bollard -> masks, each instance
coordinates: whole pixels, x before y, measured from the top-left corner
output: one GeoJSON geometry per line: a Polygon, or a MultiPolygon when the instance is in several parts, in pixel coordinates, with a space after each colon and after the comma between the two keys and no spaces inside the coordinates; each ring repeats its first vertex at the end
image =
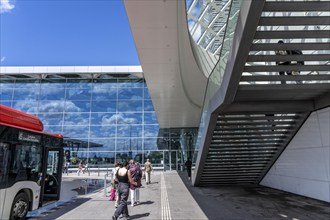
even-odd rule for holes
{"type": "Polygon", "coordinates": [[[104,179],[104,197],[106,197],[107,193],[107,188],[106,181],[106,177],[109,175],[105,174],[104,179]]]}
{"type": "Polygon", "coordinates": [[[98,166],[98,176],[100,176],[100,168],[98,166]]]}
{"type": "Polygon", "coordinates": [[[85,195],[87,195],[88,189],[87,190],[88,186],[88,181],[86,180],[82,182],[86,183],[85,184],[85,195]]]}

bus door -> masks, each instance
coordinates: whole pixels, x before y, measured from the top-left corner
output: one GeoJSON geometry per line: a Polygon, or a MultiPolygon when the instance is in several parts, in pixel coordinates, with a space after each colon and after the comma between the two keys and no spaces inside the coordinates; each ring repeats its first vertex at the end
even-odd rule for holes
{"type": "Polygon", "coordinates": [[[62,175],[63,153],[63,148],[46,148],[45,156],[44,158],[45,163],[43,169],[43,174],[45,174],[42,179],[43,179],[41,198],[42,205],[49,202],[54,201],[61,199],[60,198],[61,183],[62,175]]]}

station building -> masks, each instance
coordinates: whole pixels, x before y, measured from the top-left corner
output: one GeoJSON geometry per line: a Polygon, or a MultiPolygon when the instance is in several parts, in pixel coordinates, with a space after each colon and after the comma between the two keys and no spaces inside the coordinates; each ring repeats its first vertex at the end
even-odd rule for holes
{"type": "Polygon", "coordinates": [[[77,156],[96,162],[111,163],[120,159],[134,158],[143,163],[146,156],[164,169],[176,169],[188,158],[192,158],[194,166],[192,184],[198,186],[249,185],[262,185],[325,201],[330,202],[330,70],[330,20],[330,1],[306,0],[244,0],[130,1],[124,1],[140,61],[142,67],[1,67],[1,103],[36,115],[44,121],[47,131],[63,134],[77,156]]]}

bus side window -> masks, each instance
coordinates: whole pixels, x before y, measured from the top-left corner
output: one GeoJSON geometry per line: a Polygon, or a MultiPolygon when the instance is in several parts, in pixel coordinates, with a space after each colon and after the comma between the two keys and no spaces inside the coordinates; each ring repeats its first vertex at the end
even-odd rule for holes
{"type": "Polygon", "coordinates": [[[5,184],[7,180],[8,169],[9,151],[9,144],[7,143],[0,143],[0,188],[5,187],[5,184]]]}
{"type": "Polygon", "coordinates": [[[7,178],[6,177],[8,172],[7,167],[8,162],[9,144],[7,143],[0,143],[0,188],[4,187],[5,182],[7,178]]]}

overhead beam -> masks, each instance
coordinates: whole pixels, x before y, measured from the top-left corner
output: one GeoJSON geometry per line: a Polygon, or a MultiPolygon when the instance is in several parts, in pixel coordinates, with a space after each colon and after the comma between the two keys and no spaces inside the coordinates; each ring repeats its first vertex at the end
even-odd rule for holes
{"type": "Polygon", "coordinates": [[[300,1],[302,2],[288,2],[281,1],[277,2],[267,2],[265,3],[263,11],[266,12],[296,12],[300,11],[304,12],[309,11],[315,11],[320,12],[325,11],[329,11],[330,6],[330,2],[329,1],[319,2],[321,1],[306,2],[300,1]]]}
{"type": "Polygon", "coordinates": [[[309,112],[314,110],[314,102],[312,101],[274,101],[268,102],[262,101],[264,102],[235,102],[233,103],[223,111],[223,113],[227,112],[244,113],[248,114],[252,113],[263,112],[278,112],[283,113],[288,112],[292,113],[293,112],[309,112]]]}
{"type": "Polygon", "coordinates": [[[330,48],[330,43],[324,42],[326,43],[309,43],[305,42],[307,43],[287,43],[283,44],[275,43],[258,43],[252,44],[251,49],[251,51],[266,51],[285,50],[329,50],[330,48]]]}
{"type": "Polygon", "coordinates": [[[261,81],[280,81],[284,80],[289,81],[303,80],[304,81],[324,81],[329,80],[330,82],[330,75],[254,75],[250,76],[242,76],[241,78],[241,82],[261,81]]]}
{"type": "Polygon", "coordinates": [[[329,71],[330,67],[330,65],[260,65],[256,66],[245,66],[244,71],[247,72],[271,72],[290,71],[294,71],[292,70],[299,71],[329,71]]]}
{"type": "Polygon", "coordinates": [[[247,62],[266,62],[285,61],[329,61],[330,59],[330,54],[306,54],[302,55],[284,55],[286,56],[280,55],[249,55],[247,59],[247,62]]]}
{"type": "Polygon", "coordinates": [[[298,38],[298,39],[302,38],[306,39],[307,38],[329,38],[330,31],[326,30],[313,30],[291,31],[286,30],[284,31],[257,31],[255,35],[255,39],[279,39],[298,38]]]}
{"type": "Polygon", "coordinates": [[[292,16],[288,17],[284,16],[278,17],[280,16],[276,17],[261,17],[260,21],[259,22],[259,26],[299,26],[318,25],[329,25],[330,21],[330,17],[328,16],[292,16]]]}

